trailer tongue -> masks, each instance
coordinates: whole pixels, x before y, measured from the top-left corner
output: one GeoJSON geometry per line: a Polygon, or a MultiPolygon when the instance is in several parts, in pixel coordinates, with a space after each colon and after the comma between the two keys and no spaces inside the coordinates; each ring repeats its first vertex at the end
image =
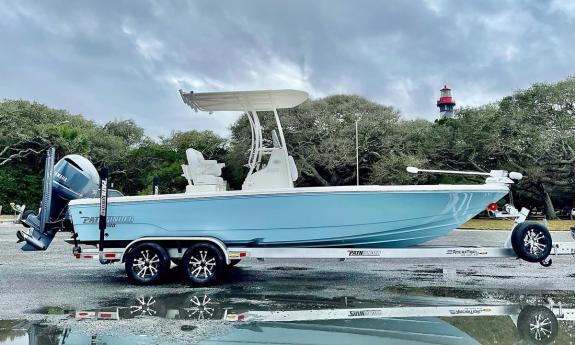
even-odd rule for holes
{"type": "Polygon", "coordinates": [[[43,183],[43,194],[40,215],[30,215],[25,219],[21,220],[31,227],[29,231],[21,230],[16,233],[20,242],[26,242],[21,250],[28,251],[41,251],[47,249],[57,232],[63,230],[72,230],[67,216],[67,205],[70,200],[89,197],[94,197],[98,196],[99,176],[97,170],[90,161],[79,155],[67,155],[55,165],[55,148],[49,148],[47,155],[43,183]]]}

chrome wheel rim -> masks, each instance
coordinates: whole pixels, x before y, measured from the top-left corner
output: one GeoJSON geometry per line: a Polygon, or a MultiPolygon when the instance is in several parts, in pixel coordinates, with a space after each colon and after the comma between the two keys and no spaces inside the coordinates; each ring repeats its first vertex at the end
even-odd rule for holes
{"type": "Polygon", "coordinates": [[[537,255],[543,253],[546,248],[545,239],[543,232],[537,231],[533,229],[528,230],[523,239],[524,245],[528,252],[532,254],[537,255]]]}
{"type": "Polygon", "coordinates": [[[156,301],[153,297],[141,297],[136,299],[136,303],[138,304],[130,306],[130,313],[135,316],[153,316],[157,315],[157,311],[153,308],[156,301]]]}
{"type": "Polygon", "coordinates": [[[159,272],[160,260],[159,255],[153,251],[148,249],[144,249],[139,252],[134,261],[132,268],[137,277],[145,279],[152,278],[156,276],[159,272]]]}
{"type": "Polygon", "coordinates": [[[206,280],[213,276],[215,271],[216,265],[216,258],[207,250],[199,250],[191,255],[189,262],[190,272],[191,276],[197,279],[206,280]]]}
{"type": "Polygon", "coordinates": [[[552,334],[552,323],[549,317],[546,317],[539,313],[533,317],[529,324],[530,335],[531,334],[535,340],[540,341],[550,338],[552,334]]]}
{"type": "Polygon", "coordinates": [[[209,319],[213,317],[215,308],[210,305],[212,305],[211,300],[207,295],[204,295],[202,299],[198,298],[197,296],[193,296],[190,300],[192,307],[186,309],[188,313],[189,318],[198,320],[209,319]]]}

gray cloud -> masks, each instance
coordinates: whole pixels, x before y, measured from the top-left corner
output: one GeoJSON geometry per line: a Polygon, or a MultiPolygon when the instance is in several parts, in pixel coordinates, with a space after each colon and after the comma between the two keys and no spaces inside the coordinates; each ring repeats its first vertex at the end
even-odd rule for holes
{"type": "Polygon", "coordinates": [[[135,118],[153,137],[181,129],[213,129],[224,135],[236,114],[194,114],[179,100],[178,89],[201,91],[282,88],[305,89],[314,97],[338,93],[354,93],[399,108],[407,118],[436,119],[438,90],[445,82],[451,86],[458,105],[476,105],[492,101],[537,81],[556,81],[573,74],[575,18],[575,5],[569,0],[545,2],[503,1],[313,1],[112,1],[15,1],[0,2],[0,97],[30,99],[85,115],[99,122],[120,118],[135,118]]]}

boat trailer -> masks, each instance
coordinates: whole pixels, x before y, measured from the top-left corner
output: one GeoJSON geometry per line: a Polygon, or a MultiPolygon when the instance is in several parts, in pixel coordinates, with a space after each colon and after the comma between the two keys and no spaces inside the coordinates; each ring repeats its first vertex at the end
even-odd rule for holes
{"type": "MultiPolygon", "coordinates": [[[[506,205],[505,210],[492,212],[492,216],[496,218],[514,219],[514,223],[504,244],[500,247],[444,246],[434,246],[424,245],[408,248],[325,248],[291,247],[287,248],[275,247],[228,247],[216,238],[202,237],[188,237],[182,238],[164,237],[146,237],[137,239],[124,248],[104,248],[105,241],[103,247],[88,249],[79,248],[74,252],[76,259],[98,260],[103,263],[125,262],[131,248],[140,243],[155,243],[159,244],[176,240],[188,242],[207,243],[213,244],[219,248],[225,257],[225,264],[229,267],[234,265],[247,258],[262,260],[269,259],[336,259],[340,260],[371,259],[463,258],[519,258],[533,262],[538,262],[545,267],[551,266],[553,256],[564,255],[575,255],[575,242],[561,242],[549,243],[548,253],[542,259],[534,260],[527,257],[529,245],[528,241],[521,247],[526,253],[517,254],[517,244],[514,245],[514,235],[519,226],[533,224],[525,221],[529,213],[529,209],[523,208],[520,212],[511,205],[506,205]]],[[[171,260],[181,260],[183,256],[181,248],[166,248],[171,260]]],[[[209,285],[217,279],[214,275],[214,280],[202,281],[191,281],[195,285],[209,285]]],[[[105,197],[103,197],[101,210],[105,210],[105,197]]],[[[571,233],[575,240],[575,229],[571,233]]],[[[218,275],[225,274],[225,271],[220,271],[218,275]]],[[[548,232],[544,225],[538,225],[544,229],[548,232]]]]}

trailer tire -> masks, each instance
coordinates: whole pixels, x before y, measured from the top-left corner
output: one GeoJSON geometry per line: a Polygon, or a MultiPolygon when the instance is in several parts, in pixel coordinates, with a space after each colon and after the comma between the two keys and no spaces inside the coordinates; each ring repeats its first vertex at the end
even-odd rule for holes
{"type": "Polygon", "coordinates": [[[125,269],[128,276],[131,281],[137,284],[144,285],[149,285],[159,283],[169,269],[170,259],[166,250],[160,244],[149,242],[145,242],[136,245],[130,250],[126,256],[125,265],[125,269]]]}
{"type": "Polygon", "coordinates": [[[516,226],[511,235],[511,243],[514,251],[519,258],[529,262],[540,262],[546,259],[550,254],[552,247],[552,238],[547,228],[542,224],[531,222],[525,222],[516,226]]]}
{"type": "Polygon", "coordinates": [[[201,242],[194,244],[187,249],[183,256],[181,265],[187,280],[190,284],[198,286],[206,286],[215,282],[221,275],[226,264],[224,255],[220,249],[213,244],[206,242],[201,242]]]}
{"type": "Polygon", "coordinates": [[[517,328],[521,337],[529,343],[534,344],[549,344],[553,342],[557,336],[559,329],[558,321],[554,313],[549,308],[542,306],[527,306],[519,312],[517,323],[517,328]]]}

